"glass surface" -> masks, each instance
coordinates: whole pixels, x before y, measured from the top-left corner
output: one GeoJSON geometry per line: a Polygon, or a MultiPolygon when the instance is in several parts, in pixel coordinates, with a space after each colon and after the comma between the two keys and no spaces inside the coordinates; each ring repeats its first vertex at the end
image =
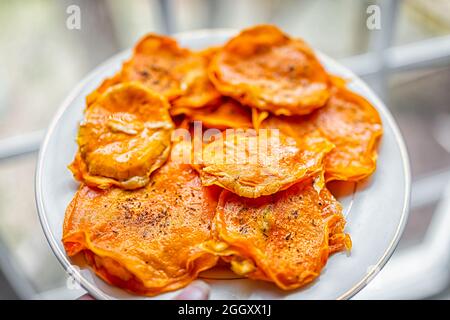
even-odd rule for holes
{"type": "MultiPolygon", "coordinates": [[[[337,59],[366,53],[371,51],[370,37],[384,30],[371,31],[366,27],[367,7],[377,1],[331,0],[278,1],[274,0],[174,0],[170,1],[142,0],[129,1],[123,0],[77,1],[37,0],[20,1],[4,0],[0,2],[0,56],[3,62],[0,71],[0,149],[1,139],[45,128],[61,102],[74,86],[93,68],[112,55],[130,46],[146,32],[168,33],[201,28],[241,28],[259,23],[274,23],[293,35],[302,37],[314,47],[337,59]],[[69,30],[66,24],[68,5],[78,5],[81,11],[81,30],[69,30]]],[[[50,251],[39,225],[34,202],[34,172],[37,153],[0,160],[0,246],[5,249],[0,250],[0,297],[14,297],[14,287],[27,287],[31,295],[65,286],[66,275],[50,251]],[[7,271],[6,260],[12,263],[14,272],[7,271]],[[2,285],[3,280],[16,285],[2,285]]],[[[375,87],[381,82],[386,84],[387,91],[382,95],[402,130],[410,153],[413,181],[450,169],[450,63],[448,58],[437,65],[411,69],[403,72],[387,72],[384,79],[375,74],[365,79],[375,87]]],[[[393,45],[397,46],[450,35],[449,0],[405,0],[400,2],[393,27],[393,45]]],[[[437,200],[411,210],[410,218],[398,250],[413,247],[420,243],[436,208],[437,200]]]]}

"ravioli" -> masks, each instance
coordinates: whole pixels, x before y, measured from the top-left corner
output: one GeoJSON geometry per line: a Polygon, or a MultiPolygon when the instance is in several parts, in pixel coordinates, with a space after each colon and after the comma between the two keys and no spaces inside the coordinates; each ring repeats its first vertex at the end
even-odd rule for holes
{"type": "Polygon", "coordinates": [[[331,97],[326,106],[316,111],[312,115],[301,117],[271,117],[262,123],[263,128],[278,128],[284,134],[301,139],[318,131],[336,146],[325,158],[325,176],[327,181],[337,180],[348,181],[358,181],[371,175],[376,168],[377,150],[377,143],[383,133],[381,119],[375,108],[364,98],[343,87],[333,87],[331,97]]]}
{"type": "Polygon", "coordinates": [[[151,183],[141,189],[130,191],[117,188],[102,190],[82,185],[67,209],[62,240],[68,256],[84,255],[97,274],[107,282],[138,294],[153,295],[177,289],[187,285],[197,277],[198,273],[214,266],[218,260],[216,256],[202,249],[202,244],[211,239],[211,227],[217,203],[218,194],[216,189],[202,186],[198,173],[187,163],[179,161],[183,152],[190,154],[190,146],[184,143],[177,143],[173,148],[172,157],[166,164],[153,174],[151,183]]]}
{"type": "Polygon", "coordinates": [[[250,109],[231,99],[225,99],[218,104],[219,105],[203,108],[198,108],[194,109],[190,108],[171,108],[169,112],[173,115],[184,114],[192,121],[200,121],[204,127],[221,129],[234,128],[238,129],[243,128],[252,128],[252,118],[250,109]]]}
{"type": "Polygon", "coordinates": [[[124,63],[121,74],[122,80],[124,82],[136,81],[140,82],[152,90],[162,95],[171,101],[187,92],[195,84],[197,79],[202,77],[204,66],[204,61],[200,56],[193,54],[190,50],[179,47],[178,43],[172,38],[153,34],[149,34],[141,39],[135,47],[132,58],[128,61],[124,63]]]}
{"type": "Polygon", "coordinates": [[[314,52],[302,40],[290,38],[274,26],[266,25],[260,25],[243,31],[238,35],[230,40],[213,58],[209,68],[209,75],[216,88],[223,94],[234,98],[243,104],[279,115],[301,115],[309,113],[325,104],[329,96],[329,77],[315,56],[314,52]]]}
{"type": "Polygon", "coordinates": [[[316,174],[323,169],[322,162],[324,157],[334,146],[327,140],[319,136],[309,136],[302,140],[297,141],[276,131],[267,130],[240,130],[228,130],[219,137],[204,146],[200,163],[196,165],[204,185],[217,185],[244,197],[254,198],[275,193],[316,174]]]}
{"type": "Polygon", "coordinates": [[[170,151],[171,133],[174,127],[168,112],[169,105],[164,98],[138,83],[124,83],[110,88],[92,105],[85,111],[85,118],[80,125],[77,141],[79,146],[79,150],[74,161],[70,167],[76,179],[88,185],[104,189],[113,185],[126,189],[135,189],[145,186],[149,181],[149,175],[166,161],[170,151]]]}
{"type": "Polygon", "coordinates": [[[318,277],[330,254],[351,247],[351,240],[344,232],[345,220],[341,212],[341,206],[326,188],[319,190],[314,186],[312,178],[304,181],[276,194],[255,199],[244,198],[227,191],[222,192],[219,201],[215,222],[218,241],[214,246],[208,245],[212,252],[225,256],[230,263],[233,271],[240,275],[255,279],[274,282],[278,287],[287,290],[296,289],[309,283],[318,277]]]}

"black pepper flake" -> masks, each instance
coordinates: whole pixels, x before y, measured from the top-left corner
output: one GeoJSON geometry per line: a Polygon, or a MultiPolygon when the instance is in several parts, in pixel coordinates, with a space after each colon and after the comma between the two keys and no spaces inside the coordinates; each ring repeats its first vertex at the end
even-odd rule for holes
{"type": "Polygon", "coordinates": [[[149,73],[147,70],[142,70],[140,71],[139,72],[139,73],[142,77],[147,78],[148,78],[150,74],[149,73]]]}

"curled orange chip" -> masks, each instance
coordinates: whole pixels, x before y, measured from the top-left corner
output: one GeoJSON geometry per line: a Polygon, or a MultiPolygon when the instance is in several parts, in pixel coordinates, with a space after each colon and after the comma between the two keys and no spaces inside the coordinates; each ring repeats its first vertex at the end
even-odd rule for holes
{"type": "Polygon", "coordinates": [[[287,135],[301,139],[317,130],[336,146],[325,158],[325,176],[327,181],[335,180],[356,181],[368,177],[376,169],[377,143],[383,132],[381,120],[377,111],[366,99],[342,87],[334,87],[330,98],[325,107],[321,108],[310,115],[302,117],[271,117],[263,122],[262,126],[268,128],[277,128],[287,135]]]}
{"type": "Polygon", "coordinates": [[[195,166],[199,172],[204,185],[218,185],[243,197],[256,198],[260,196],[273,194],[309,177],[316,174],[322,170],[322,159],[334,147],[329,141],[319,136],[310,136],[300,142],[281,134],[276,130],[245,130],[227,130],[222,135],[203,147],[202,160],[195,166]]]}
{"type": "Polygon", "coordinates": [[[194,54],[199,61],[199,63],[195,65],[197,74],[196,78],[191,84],[183,95],[172,101],[172,108],[200,108],[218,103],[220,99],[221,95],[212,84],[208,76],[207,69],[212,56],[217,52],[218,48],[211,48],[194,54]]]}
{"type": "Polygon", "coordinates": [[[254,129],[258,130],[260,128],[261,124],[269,115],[270,114],[266,111],[259,111],[258,109],[254,108],[252,108],[252,122],[254,129]]]}
{"type": "Polygon", "coordinates": [[[195,83],[196,79],[200,78],[204,69],[204,60],[199,56],[195,55],[187,49],[181,48],[175,40],[169,37],[161,36],[154,34],[149,34],[139,41],[135,47],[132,58],[128,61],[124,63],[121,75],[123,81],[139,81],[149,88],[171,100],[172,100],[183,94],[195,83]]]}
{"type": "Polygon", "coordinates": [[[221,129],[232,128],[252,128],[252,118],[250,109],[231,99],[225,99],[216,106],[195,109],[189,108],[176,108],[172,107],[170,110],[171,115],[184,114],[192,121],[200,121],[204,127],[221,129]]]}
{"type": "Polygon", "coordinates": [[[209,73],[211,79],[218,90],[223,94],[234,98],[243,104],[279,115],[293,115],[306,114],[324,105],[329,96],[329,80],[328,76],[313,52],[302,40],[290,38],[274,26],[260,25],[243,31],[227,43],[215,56],[210,64],[209,73]]]}
{"type": "Polygon", "coordinates": [[[115,85],[120,83],[121,81],[121,73],[119,72],[117,73],[111,77],[105,79],[100,85],[100,86],[90,93],[86,98],[86,103],[87,107],[88,107],[94,103],[106,90],[115,85]]]}
{"type": "Polygon", "coordinates": [[[169,106],[166,100],[161,96],[151,91],[138,83],[127,83],[117,85],[109,89],[92,105],[85,111],[85,118],[80,125],[77,141],[79,145],[79,152],[70,168],[77,179],[84,182],[88,185],[103,188],[107,188],[113,185],[128,189],[140,188],[148,183],[150,174],[164,163],[169,155],[171,134],[173,126],[168,110],[169,106]]]}
{"type": "Polygon", "coordinates": [[[317,114],[317,125],[327,138],[337,146],[325,159],[325,165],[327,172],[327,180],[348,180],[355,181],[365,178],[374,172],[376,167],[377,151],[377,142],[383,134],[382,124],[378,113],[374,107],[364,98],[348,90],[342,88],[335,90],[329,102],[324,110],[319,110],[317,114]]]}
{"type": "MultiPolygon", "coordinates": [[[[63,238],[64,247],[69,256],[83,254],[99,276],[109,283],[139,294],[153,295],[168,291],[175,290],[188,284],[197,277],[198,273],[214,266],[218,260],[216,256],[203,250],[200,245],[211,238],[211,226],[217,203],[217,190],[202,186],[198,173],[189,165],[170,160],[152,175],[152,182],[142,189],[130,191],[114,188],[106,190],[95,189],[82,185],[67,209],[64,223],[63,238]]],[[[182,152],[183,144],[179,143],[174,146],[172,153],[182,152]]]]}
{"type": "Polygon", "coordinates": [[[341,206],[326,188],[319,190],[314,186],[312,180],[308,179],[274,195],[251,199],[240,197],[227,191],[223,192],[220,197],[215,220],[215,224],[219,242],[212,246],[207,246],[220,255],[228,256],[227,260],[231,262],[231,267],[236,273],[250,278],[275,282],[282,289],[295,289],[313,281],[320,273],[331,253],[342,250],[346,247],[350,249],[351,244],[349,236],[343,233],[345,221],[341,213],[341,206]]]}

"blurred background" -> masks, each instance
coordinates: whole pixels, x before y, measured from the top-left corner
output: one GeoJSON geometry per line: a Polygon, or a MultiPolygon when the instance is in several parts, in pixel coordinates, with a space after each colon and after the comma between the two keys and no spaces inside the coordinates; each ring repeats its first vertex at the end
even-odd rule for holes
{"type": "Polygon", "coordinates": [[[303,37],[314,47],[343,63],[364,79],[384,100],[399,124],[410,153],[413,180],[410,218],[398,248],[384,269],[355,299],[381,298],[406,299],[450,299],[450,0],[177,0],[84,0],[0,0],[0,118],[0,298],[43,299],[71,299],[81,294],[83,290],[69,290],[66,285],[67,277],[48,246],[38,221],[34,198],[34,174],[38,150],[46,128],[62,100],[83,77],[105,59],[133,45],[139,37],[150,31],[167,34],[202,28],[241,28],[259,23],[274,23],[292,35],[303,37]],[[79,6],[81,15],[81,30],[67,28],[68,8],[72,5],[79,6]],[[366,20],[380,8],[380,29],[367,28],[366,20]]]}

